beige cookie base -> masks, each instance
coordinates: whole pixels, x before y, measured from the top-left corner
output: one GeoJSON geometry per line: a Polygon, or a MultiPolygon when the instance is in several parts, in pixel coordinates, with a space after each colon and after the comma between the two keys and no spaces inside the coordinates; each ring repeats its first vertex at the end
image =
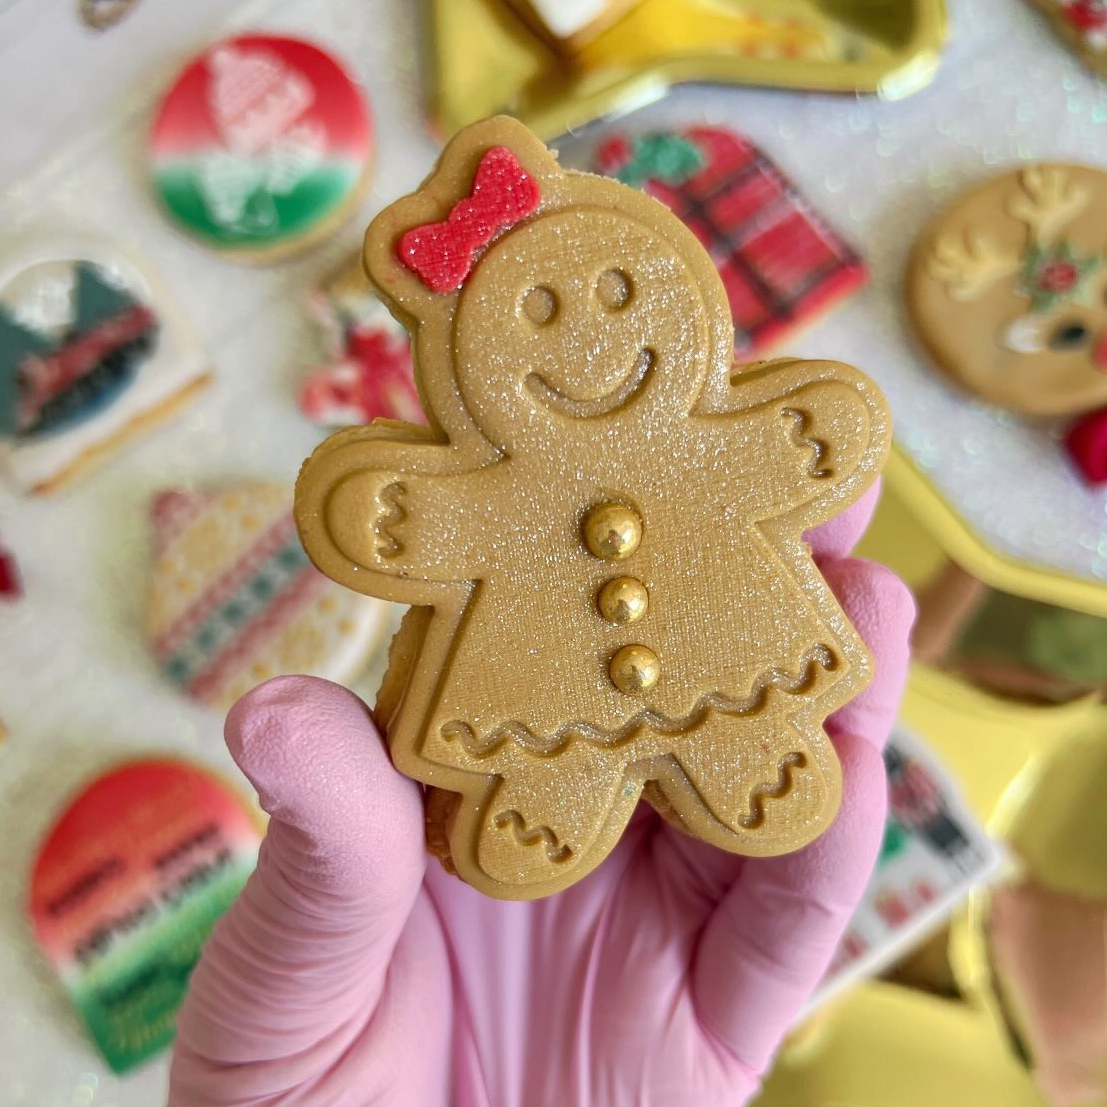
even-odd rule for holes
{"type": "Polygon", "coordinates": [[[347,197],[330,215],[297,237],[286,239],[267,247],[219,247],[194,234],[178,220],[160,198],[156,197],[157,206],[175,232],[192,244],[204,249],[210,255],[246,265],[263,266],[291,260],[304,254],[322,242],[333,237],[354,215],[366,197],[374,174],[376,160],[375,147],[367,159],[362,173],[347,197]]]}
{"type": "Polygon", "coordinates": [[[1049,22],[1053,31],[1087,67],[1102,76],[1107,76],[1107,50],[1094,50],[1086,42],[1083,33],[1065,18],[1056,0],[1028,0],[1049,22]]]}
{"type": "Polygon", "coordinates": [[[66,487],[87,472],[103,462],[131,440],[174,417],[196,398],[213,380],[211,371],[205,371],[202,375],[193,379],[183,388],[159,404],[136,415],[109,437],[96,443],[47,480],[41,481],[29,487],[26,492],[33,495],[45,495],[54,493],[66,487]]]}
{"type": "Polygon", "coordinates": [[[505,0],[545,42],[564,54],[575,54],[614,24],[642,0],[609,0],[605,11],[588,25],[579,29],[567,37],[561,37],[552,32],[538,13],[527,0],[505,0]]]}

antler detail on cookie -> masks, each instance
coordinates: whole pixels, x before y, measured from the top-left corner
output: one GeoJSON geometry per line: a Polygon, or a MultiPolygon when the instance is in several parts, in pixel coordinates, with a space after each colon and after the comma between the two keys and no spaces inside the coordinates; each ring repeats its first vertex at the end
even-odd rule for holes
{"type": "Polygon", "coordinates": [[[1089,192],[1072,184],[1060,166],[1039,165],[1027,168],[1018,176],[1022,192],[1013,194],[1007,204],[1008,213],[1025,224],[1030,232],[1030,242],[1042,245],[1051,245],[1063,227],[1085,208],[1089,192]]]}
{"type": "Polygon", "coordinates": [[[938,239],[927,263],[927,271],[931,276],[945,284],[952,298],[959,301],[969,301],[977,299],[1003,278],[1018,272],[1021,266],[1021,253],[1015,249],[998,247],[992,240],[981,234],[969,231],[962,236],[947,235],[938,239]]]}

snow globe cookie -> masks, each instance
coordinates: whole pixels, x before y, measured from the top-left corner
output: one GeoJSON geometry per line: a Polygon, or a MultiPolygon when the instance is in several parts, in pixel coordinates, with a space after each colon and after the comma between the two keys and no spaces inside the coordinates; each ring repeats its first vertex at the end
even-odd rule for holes
{"type": "Polygon", "coordinates": [[[1090,483],[1107,481],[1107,224],[1102,213],[1107,197],[1107,172],[1079,165],[1039,164],[1005,173],[955,201],[918,240],[909,269],[906,298],[919,338],[940,367],[958,384],[984,400],[1029,417],[1076,417],[1065,431],[1065,443],[1075,465],[1090,483]]]}
{"type": "Polygon", "coordinates": [[[340,588],[311,566],[298,541],[292,514],[292,491],[280,485],[249,483],[212,494],[171,489],[157,495],[150,509],[156,555],[145,623],[149,650],[164,673],[189,697],[224,710],[257,684],[277,675],[304,673],[338,681],[352,680],[370,658],[388,623],[387,605],[340,588]]]}
{"type": "Polygon", "coordinates": [[[334,57],[314,44],[290,37],[254,34],[237,36],[215,43],[186,65],[163,98],[153,123],[150,152],[155,189],[166,212],[186,233],[221,254],[247,260],[270,260],[296,252],[329,233],[356,206],[369,175],[373,146],[373,127],[364,91],[334,57]]]}
{"type": "Polygon", "coordinates": [[[0,259],[0,456],[17,487],[37,493],[55,490],[95,460],[105,457],[127,438],[169,416],[195,395],[209,379],[208,360],[165,290],[120,252],[94,240],[32,242],[0,259]]]}

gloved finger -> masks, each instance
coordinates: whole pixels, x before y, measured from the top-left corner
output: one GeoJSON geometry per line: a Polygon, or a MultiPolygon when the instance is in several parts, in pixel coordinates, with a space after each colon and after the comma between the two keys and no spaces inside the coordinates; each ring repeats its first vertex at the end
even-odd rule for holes
{"type": "Polygon", "coordinates": [[[887,782],[881,755],[872,741],[843,733],[835,742],[843,770],[843,802],[835,821],[821,837],[800,851],[780,857],[748,860],[704,928],[693,968],[692,989],[702,1025],[750,1072],[760,1075],[822,977],[869,878],[883,834],[887,782]]]}
{"type": "Polygon", "coordinates": [[[845,733],[863,737],[879,749],[883,748],[897,716],[906,680],[910,656],[909,639],[915,612],[914,599],[906,586],[892,571],[877,563],[861,559],[849,558],[821,563],[820,568],[846,614],[869,649],[873,664],[873,674],[869,686],[827,720],[826,729],[830,735],[845,733]]]}
{"type": "Polygon", "coordinates": [[[879,478],[856,502],[835,517],[805,533],[804,538],[810,545],[816,558],[843,558],[849,555],[867,528],[874,512],[880,495],[881,483],[879,478]]]}
{"type": "Polygon", "coordinates": [[[339,1057],[374,1012],[393,952],[419,891],[425,868],[422,803],[417,785],[397,774],[363,703],[348,690],[312,677],[271,680],[239,701],[228,716],[225,735],[233,756],[253,784],[271,818],[256,870],[234,906],[216,927],[195,972],[181,1016],[170,1103],[224,1102],[196,1086],[197,1074],[217,1087],[221,1071],[251,1069],[255,1089],[265,1078],[256,1071],[271,1064],[282,1085],[310,1078],[289,1060],[324,1069],[339,1057]]]}

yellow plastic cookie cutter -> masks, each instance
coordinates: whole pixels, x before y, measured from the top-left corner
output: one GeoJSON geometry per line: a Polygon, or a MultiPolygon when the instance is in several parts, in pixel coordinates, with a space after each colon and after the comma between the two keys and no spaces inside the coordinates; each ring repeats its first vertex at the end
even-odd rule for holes
{"type": "Polygon", "coordinates": [[[600,117],[627,111],[659,98],[673,85],[690,82],[741,84],[823,91],[874,93],[887,100],[905,97],[927,85],[935,74],[948,29],[944,0],[899,0],[895,3],[874,3],[869,0],[640,0],[630,11],[568,58],[542,39],[505,0],[430,0],[431,48],[433,74],[432,115],[444,137],[476,119],[502,112],[514,114],[543,139],[550,139],[600,117]]]}

